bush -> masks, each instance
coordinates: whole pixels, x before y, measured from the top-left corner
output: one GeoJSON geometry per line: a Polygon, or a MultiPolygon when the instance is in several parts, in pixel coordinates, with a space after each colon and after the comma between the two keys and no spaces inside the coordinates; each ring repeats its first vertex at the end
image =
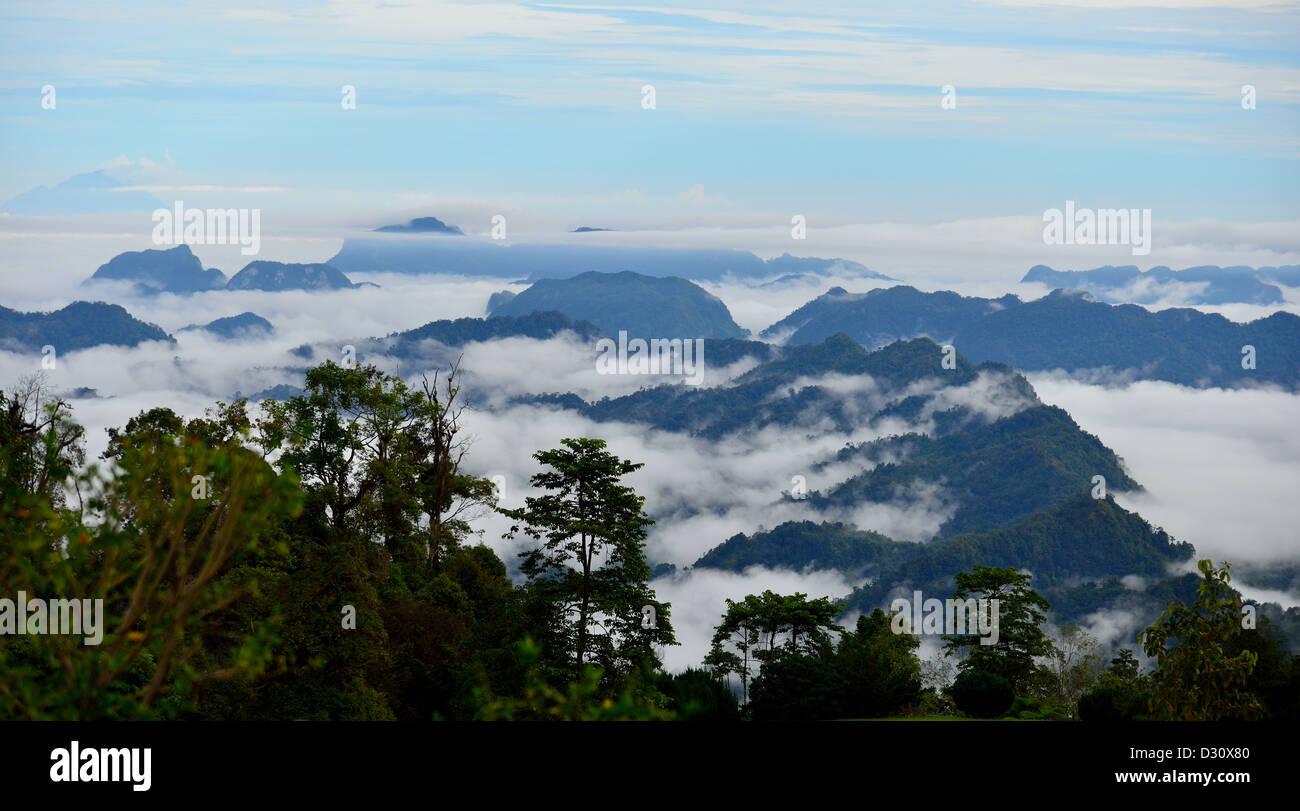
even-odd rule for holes
{"type": "Polygon", "coordinates": [[[1117,721],[1124,720],[1118,705],[1122,695],[1118,690],[1111,688],[1104,688],[1092,691],[1080,697],[1078,705],[1078,718],[1083,721],[1117,721]]]}
{"type": "Polygon", "coordinates": [[[958,712],[949,694],[945,691],[929,688],[922,692],[916,713],[922,715],[940,715],[947,716],[954,715],[958,712]]]}
{"type": "Polygon", "coordinates": [[[759,675],[752,683],[750,708],[754,720],[816,720],[843,717],[843,698],[849,686],[833,663],[813,656],[787,655],[775,661],[764,664],[759,675]]]}
{"type": "Polygon", "coordinates": [[[1131,693],[1115,688],[1101,688],[1086,694],[1080,698],[1078,706],[1078,719],[1084,721],[1125,721],[1144,720],[1149,699],[1149,693],[1131,693]]]}
{"type": "Polygon", "coordinates": [[[1002,716],[1012,705],[1015,698],[1014,690],[1009,680],[997,675],[974,670],[969,670],[958,675],[950,689],[954,702],[959,710],[968,715],[980,718],[994,718],[1002,716]]]}
{"type": "Polygon", "coordinates": [[[739,705],[735,695],[723,681],[707,671],[693,667],[679,674],[663,674],[658,680],[657,687],[670,701],[670,708],[677,712],[679,720],[730,721],[739,720],[740,714],[739,705]]]}
{"type": "Polygon", "coordinates": [[[1005,716],[1023,720],[1065,720],[1069,717],[1064,707],[1051,700],[1032,697],[1016,696],[1005,716]]]}

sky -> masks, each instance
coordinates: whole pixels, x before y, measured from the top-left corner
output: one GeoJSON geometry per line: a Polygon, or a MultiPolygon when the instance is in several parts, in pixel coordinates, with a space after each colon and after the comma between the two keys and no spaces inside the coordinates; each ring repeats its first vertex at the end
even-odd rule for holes
{"type": "Polygon", "coordinates": [[[269,231],[276,218],[425,208],[468,199],[529,216],[603,217],[626,228],[662,223],[757,223],[803,213],[814,227],[876,222],[933,223],[1039,214],[1068,200],[1095,207],[1151,208],[1156,221],[1291,222],[1299,219],[1300,9],[1296,3],[1169,1],[857,3],[704,3],[691,8],[623,3],[390,3],[344,0],[274,4],[166,2],[0,3],[0,200],[98,168],[111,168],[128,187],[205,206],[264,206],[269,231]],[[1255,87],[1255,109],[1242,109],[1242,85],[1255,87]],[[342,109],[344,85],[355,88],[356,109],[342,109]],[[941,107],[945,85],[953,86],[955,109],[941,107]],[[54,87],[55,109],[42,108],[45,86],[54,87]],[[646,85],[654,86],[654,109],[643,106],[646,85]]]}

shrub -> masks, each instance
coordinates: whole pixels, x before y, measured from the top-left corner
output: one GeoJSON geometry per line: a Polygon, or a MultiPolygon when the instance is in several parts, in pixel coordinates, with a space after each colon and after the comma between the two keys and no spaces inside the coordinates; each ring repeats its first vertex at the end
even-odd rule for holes
{"type": "Polygon", "coordinates": [[[690,668],[679,674],[664,674],[659,678],[657,687],[671,702],[670,707],[682,720],[729,721],[739,720],[740,715],[738,701],[731,689],[719,678],[705,670],[690,668]]]}
{"type": "Polygon", "coordinates": [[[1101,688],[1086,694],[1080,698],[1078,706],[1078,719],[1085,721],[1124,721],[1145,720],[1150,695],[1145,692],[1132,693],[1118,688],[1101,688]]]}
{"type": "Polygon", "coordinates": [[[994,718],[1002,716],[1011,707],[1015,697],[1014,689],[1008,680],[998,675],[970,669],[958,675],[950,689],[954,702],[959,710],[968,715],[981,718],[994,718]]]}
{"type": "Polygon", "coordinates": [[[750,708],[754,720],[816,720],[843,717],[843,701],[848,685],[833,663],[813,656],[787,655],[777,660],[764,664],[759,675],[752,684],[750,708]]]}

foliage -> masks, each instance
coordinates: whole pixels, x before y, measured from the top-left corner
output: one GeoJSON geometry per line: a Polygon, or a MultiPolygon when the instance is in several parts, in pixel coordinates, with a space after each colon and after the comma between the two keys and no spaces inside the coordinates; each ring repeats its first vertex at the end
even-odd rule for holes
{"type": "Polygon", "coordinates": [[[818,720],[844,717],[844,700],[848,690],[847,681],[831,659],[800,653],[793,653],[764,664],[760,673],[754,680],[749,708],[755,721],[772,720],[818,720]]]}
{"type": "Polygon", "coordinates": [[[552,720],[587,721],[674,720],[675,713],[661,705],[665,700],[655,689],[646,686],[640,674],[628,680],[616,698],[606,697],[601,687],[603,679],[600,668],[585,665],[577,678],[561,688],[550,685],[538,665],[542,648],[528,638],[518,645],[518,657],[529,673],[520,696],[502,698],[493,696],[488,690],[479,694],[478,720],[552,720]]]}
{"type": "Polygon", "coordinates": [[[995,718],[1001,716],[1011,708],[1015,697],[1015,692],[1011,682],[1007,679],[994,673],[972,669],[961,672],[954,681],[950,691],[957,709],[968,715],[980,718],[995,718]]]}
{"type": "Polygon", "coordinates": [[[674,711],[678,719],[696,721],[734,721],[740,719],[740,707],[736,696],[721,678],[704,669],[689,668],[679,674],[662,674],[657,681],[657,687],[670,701],[669,708],[674,711]]]}
{"type": "Polygon", "coordinates": [[[1090,691],[1098,683],[1104,659],[1099,643],[1085,631],[1075,626],[1063,626],[1056,629],[1050,640],[1052,646],[1040,671],[1042,688],[1038,693],[1039,698],[1057,708],[1067,717],[1073,716],[1082,695],[1090,691]]]}
{"type": "Polygon", "coordinates": [[[1262,710],[1258,698],[1247,690],[1247,683],[1259,659],[1255,651],[1245,648],[1233,654],[1231,644],[1243,634],[1240,595],[1231,589],[1228,567],[1216,568],[1210,560],[1202,560],[1197,564],[1203,578],[1192,607],[1179,600],[1138,636],[1147,655],[1157,661],[1152,677],[1151,713],[1154,718],[1173,720],[1214,720],[1258,717],[1262,710]]]}
{"type": "MultiPolygon", "coordinates": [[[[78,508],[62,508],[28,478],[9,475],[11,461],[23,455],[7,436],[2,456],[6,459],[0,527],[0,587],[4,593],[53,600],[102,600],[102,642],[85,645],[84,633],[28,634],[0,647],[0,717],[38,719],[174,718],[192,708],[197,690],[211,680],[260,675],[268,666],[275,633],[269,622],[255,621],[204,649],[211,627],[228,616],[231,605],[257,586],[251,570],[286,551],[275,527],[278,516],[295,514],[300,504],[293,476],[279,475],[257,455],[232,442],[209,446],[197,435],[183,431],[116,445],[111,473],[96,468],[74,472],[67,456],[46,456],[48,481],[69,487],[78,495],[78,508]],[[211,490],[196,491],[197,482],[211,483],[211,490]]],[[[36,426],[35,445],[57,448],[68,424],[60,418],[36,426]]]]}
{"type": "Polygon", "coordinates": [[[538,452],[534,456],[546,468],[530,481],[545,494],[525,499],[525,507],[500,511],[515,521],[506,537],[515,537],[522,532],[539,543],[523,555],[521,564],[535,618],[541,625],[543,645],[553,648],[546,665],[572,677],[580,677],[586,664],[599,664],[609,684],[616,685],[633,671],[659,666],[655,645],[675,644],[668,605],[657,601],[648,584],[650,571],[644,552],[646,528],[651,522],[642,509],[644,499],[620,480],[643,466],[606,452],[603,439],[562,439],[561,448],[538,452]]]}
{"type": "Polygon", "coordinates": [[[711,649],[705,660],[705,666],[722,679],[735,673],[741,679],[743,700],[748,701],[749,683],[752,673],[750,662],[771,663],[786,655],[827,656],[832,649],[829,633],[841,631],[834,621],[841,609],[828,598],[808,599],[807,594],[779,595],[769,589],[758,595],[748,595],[741,601],[726,600],[727,609],[721,622],[715,629],[711,649]]]}
{"type": "Polygon", "coordinates": [[[960,572],[955,577],[954,599],[983,599],[999,601],[996,644],[984,645],[982,637],[974,635],[945,636],[945,648],[951,655],[967,650],[965,658],[957,665],[961,672],[980,671],[1005,678],[1014,689],[1027,682],[1037,672],[1036,657],[1053,655],[1054,647],[1041,628],[1050,604],[1029,586],[1031,576],[1011,568],[976,566],[968,572],[960,572]]]}
{"type": "Polygon", "coordinates": [[[881,717],[895,715],[921,700],[921,666],[915,652],[919,645],[918,639],[910,634],[896,634],[891,631],[889,616],[878,608],[871,615],[859,615],[855,630],[843,633],[835,653],[834,662],[847,683],[842,710],[849,717],[881,717]]]}

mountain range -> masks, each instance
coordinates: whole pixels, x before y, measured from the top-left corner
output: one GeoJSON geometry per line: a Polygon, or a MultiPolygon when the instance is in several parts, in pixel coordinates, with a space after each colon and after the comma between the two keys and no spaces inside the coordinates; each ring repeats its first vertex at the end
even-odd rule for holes
{"type": "Polygon", "coordinates": [[[736,250],[679,248],[642,248],[601,244],[509,244],[473,239],[414,238],[410,236],[371,236],[346,239],[338,254],[327,261],[345,273],[378,272],[442,274],[536,280],[547,278],[566,278],[590,271],[613,273],[628,271],[650,276],[674,276],[696,280],[755,279],[800,272],[839,273],[859,278],[889,279],[855,262],[839,259],[798,258],[787,255],[766,261],[751,252],[736,250]]]}
{"type": "Polygon", "coordinates": [[[954,347],[975,361],[996,359],[1024,371],[1061,369],[1073,373],[1105,373],[1125,379],[1163,380],[1195,387],[1276,384],[1292,390],[1300,386],[1300,317],[1283,311],[1246,324],[1192,309],[1176,308],[1152,312],[1136,305],[1110,305],[1081,292],[1060,290],[1028,303],[1011,294],[997,299],[966,297],[948,291],[925,293],[908,286],[896,286],[854,295],[837,286],[761,332],[761,337],[797,345],[822,341],[830,335],[843,332],[866,346],[880,346],[897,339],[925,336],[954,347]],[[1246,347],[1254,348],[1254,368],[1246,368],[1246,347]]]}
{"type": "Polygon", "coordinates": [[[0,346],[11,351],[25,352],[38,351],[48,344],[63,353],[101,345],[136,346],[145,341],[161,341],[174,342],[173,338],[161,328],[134,318],[121,306],[107,303],[78,301],[56,311],[24,313],[0,306],[0,346]]]}
{"type": "Polygon", "coordinates": [[[1278,284],[1300,286],[1300,265],[1252,268],[1245,266],[1222,267],[1214,266],[1199,266],[1176,271],[1164,266],[1154,267],[1144,272],[1133,266],[1110,266],[1078,271],[1059,271],[1037,264],[1021,279],[1022,283],[1038,282],[1055,289],[1081,289],[1101,300],[1113,303],[1153,304],[1172,298],[1190,305],[1218,305],[1232,303],[1247,303],[1265,305],[1282,304],[1285,300],[1278,284]]]}
{"type": "Polygon", "coordinates": [[[1186,595],[1196,580],[1168,574],[1170,567],[1189,559],[1194,550],[1115,503],[1114,494],[1140,490],[1119,459],[1099,438],[1081,429],[1063,409],[1042,403],[1027,380],[1006,364],[988,361],[977,364],[959,353],[946,368],[943,348],[927,338],[900,340],[872,352],[842,333],[815,345],[767,346],[770,354],[737,378],[707,388],[669,383],[590,403],[569,392],[514,400],[576,411],[595,421],[616,421],[733,445],[774,428],[810,436],[875,428],[881,437],[832,451],[807,472],[828,482],[820,489],[805,493],[786,492],[772,501],[819,518],[787,521],[774,528],[728,538],[698,558],[693,567],[740,572],[753,565],[792,570],[834,569],[862,585],[844,599],[847,612],[885,607],[896,591],[916,588],[935,595],[951,594],[952,576],[975,565],[1013,566],[1033,571],[1036,586],[1052,599],[1059,622],[1110,607],[1159,613],[1170,594],[1186,595]],[[874,508],[886,506],[933,516],[938,529],[926,537],[898,541],[871,523],[874,508]]]}
{"type": "Polygon", "coordinates": [[[203,269],[201,262],[188,245],[183,244],[172,248],[124,252],[98,268],[83,285],[99,281],[131,281],[137,294],[144,295],[170,293],[183,295],[219,289],[268,291],[342,289],[359,287],[344,274],[328,264],[284,263],[260,260],[251,262],[229,279],[219,269],[203,269]]]}

